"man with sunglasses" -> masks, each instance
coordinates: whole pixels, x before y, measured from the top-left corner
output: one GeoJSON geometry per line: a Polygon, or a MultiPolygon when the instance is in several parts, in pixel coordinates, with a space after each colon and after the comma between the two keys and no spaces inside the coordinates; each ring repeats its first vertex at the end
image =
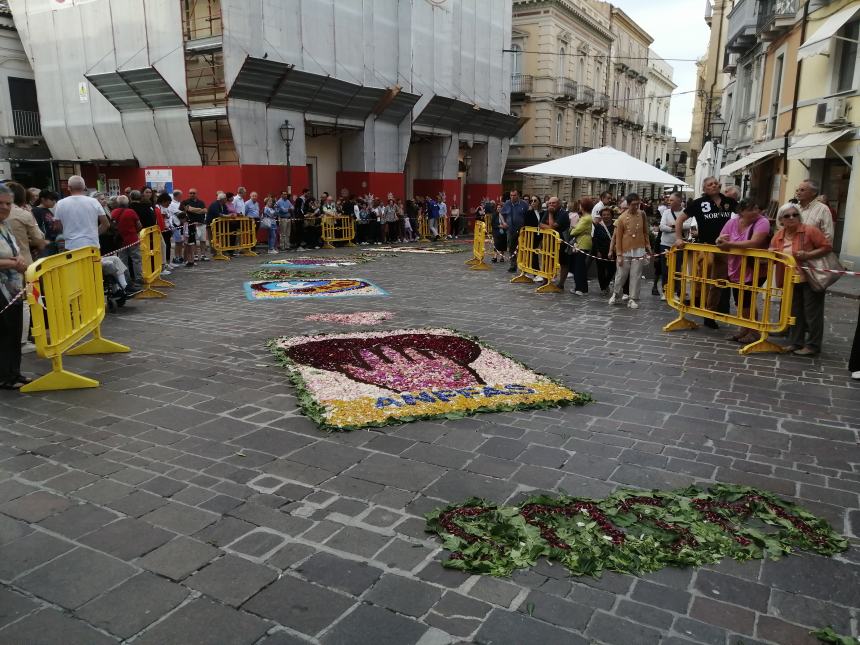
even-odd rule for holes
{"type": "Polygon", "coordinates": [[[207,233],[205,221],[207,210],[206,204],[199,199],[197,189],[192,188],[188,190],[189,197],[180,203],[180,211],[184,213],[188,223],[189,233],[188,244],[197,246],[197,251],[194,256],[199,256],[200,261],[209,261],[206,253],[207,233]]]}

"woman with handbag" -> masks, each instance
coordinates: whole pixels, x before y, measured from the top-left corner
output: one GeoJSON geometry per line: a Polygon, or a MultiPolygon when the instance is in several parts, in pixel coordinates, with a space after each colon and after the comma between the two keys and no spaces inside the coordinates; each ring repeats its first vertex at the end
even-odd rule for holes
{"type": "MultiPolygon", "coordinates": [[[[795,324],[790,330],[787,350],[798,356],[816,356],[821,350],[824,327],[824,308],[826,287],[830,284],[823,285],[808,264],[812,261],[822,258],[832,252],[832,244],[817,227],[801,224],[799,208],[794,204],[789,203],[780,208],[777,215],[778,220],[782,225],[771,241],[770,250],[794,256],[798,266],[796,270],[799,280],[793,291],[792,314],[796,320],[795,324]]],[[[778,266],[776,278],[778,287],[783,284],[784,277],[778,266]]]]}

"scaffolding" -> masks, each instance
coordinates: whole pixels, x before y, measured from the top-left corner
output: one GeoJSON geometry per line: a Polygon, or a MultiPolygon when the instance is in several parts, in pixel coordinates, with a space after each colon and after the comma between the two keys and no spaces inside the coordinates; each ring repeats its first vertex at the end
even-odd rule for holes
{"type": "Polygon", "coordinates": [[[186,42],[221,36],[222,32],[222,17],[220,0],[182,0],[183,14],[183,34],[186,42]]]}

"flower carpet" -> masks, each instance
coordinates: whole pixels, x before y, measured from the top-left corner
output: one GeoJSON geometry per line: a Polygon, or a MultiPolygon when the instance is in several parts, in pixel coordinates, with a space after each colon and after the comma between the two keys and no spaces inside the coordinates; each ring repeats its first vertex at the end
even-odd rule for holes
{"type": "Polygon", "coordinates": [[[444,246],[440,247],[436,246],[397,247],[383,246],[378,247],[371,247],[367,250],[373,252],[392,253],[396,254],[401,253],[430,254],[446,254],[461,253],[467,249],[451,246],[444,246]]]}
{"type": "Polygon", "coordinates": [[[348,267],[369,261],[371,257],[361,256],[319,257],[289,257],[281,259],[271,259],[262,263],[262,267],[295,270],[321,268],[331,268],[348,267]]]}
{"type": "Polygon", "coordinates": [[[367,281],[355,279],[341,279],[325,278],[311,279],[296,278],[280,280],[260,280],[245,283],[245,291],[248,299],[253,301],[306,298],[336,297],[381,296],[388,295],[383,289],[367,281]]]}
{"type": "Polygon", "coordinates": [[[706,491],[692,487],[668,492],[622,490],[602,500],[540,496],[528,499],[518,506],[498,506],[476,498],[427,513],[427,531],[438,533],[450,555],[444,566],[469,572],[506,576],[519,569],[534,565],[540,556],[558,561],[574,575],[599,576],[603,570],[639,574],[671,566],[694,566],[716,563],[726,557],[742,560],[782,557],[800,549],[828,556],[847,550],[849,544],[828,523],[796,505],[765,492],[743,486],[716,485],[706,491]]]}
{"type": "Polygon", "coordinates": [[[394,318],[394,313],[387,311],[367,311],[365,312],[356,312],[345,314],[330,313],[322,314],[312,314],[304,317],[306,321],[324,322],[347,325],[371,325],[394,318]]]}
{"type": "Polygon", "coordinates": [[[299,278],[305,280],[311,278],[317,278],[330,277],[332,275],[317,271],[294,270],[278,268],[280,269],[262,269],[251,272],[251,277],[255,280],[281,280],[293,278],[299,278]]]}
{"type": "Polygon", "coordinates": [[[300,403],[305,414],[325,428],[350,429],[431,418],[459,418],[477,412],[503,411],[587,403],[591,398],[586,394],[579,394],[484,345],[477,340],[449,329],[432,328],[331,334],[276,339],[269,345],[288,369],[299,391],[300,403]]]}

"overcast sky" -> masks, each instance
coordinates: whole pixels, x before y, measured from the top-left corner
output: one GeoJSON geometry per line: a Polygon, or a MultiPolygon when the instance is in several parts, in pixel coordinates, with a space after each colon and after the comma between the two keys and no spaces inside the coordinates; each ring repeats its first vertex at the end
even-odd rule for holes
{"type": "MultiPolygon", "coordinates": [[[[651,47],[663,58],[697,59],[706,53],[710,32],[704,20],[706,0],[610,0],[643,28],[655,40],[651,47]]],[[[672,97],[669,124],[676,140],[687,140],[690,134],[694,97],[693,93],[672,97]]],[[[673,79],[677,87],[676,92],[696,90],[696,63],[667,60],[674,70],[673,79]]]]}

